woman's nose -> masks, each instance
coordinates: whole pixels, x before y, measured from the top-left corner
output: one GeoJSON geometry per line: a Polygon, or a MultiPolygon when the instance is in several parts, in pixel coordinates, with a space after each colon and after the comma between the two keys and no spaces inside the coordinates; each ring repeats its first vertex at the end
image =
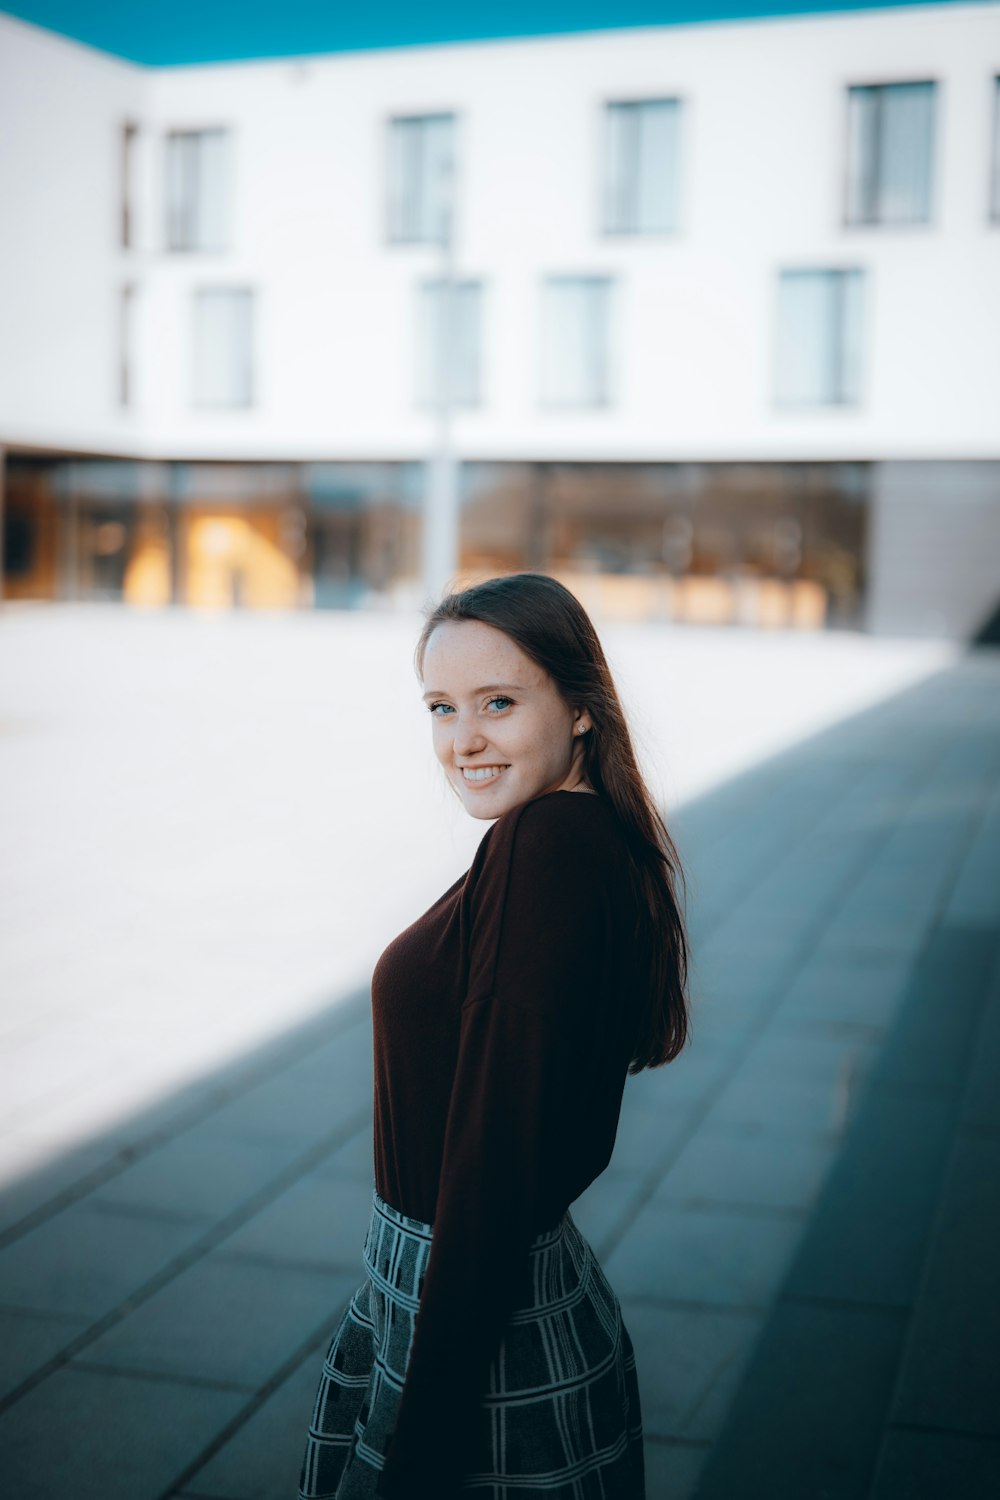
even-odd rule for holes
{"type": "Polygon", "coordinates": [[[477,725],[471,721],[466,721],[459,717],[454,725],[454,737],[453,741],[455,752],[462,756],[472,755],[485,746],[486,739],[477,725]]]}

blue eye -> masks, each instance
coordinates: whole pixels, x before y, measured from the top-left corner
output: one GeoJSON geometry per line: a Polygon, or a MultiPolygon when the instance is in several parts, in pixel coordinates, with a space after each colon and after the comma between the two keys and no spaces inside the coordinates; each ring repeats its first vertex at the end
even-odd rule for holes
{"type": "MultiPolygon", "coordinates": [[[[490,705],[498,703],[505,705],[509,705],[513,703],[511,699],[505,695],[496,695],[487,701],[490,705]]],[[[442,709],[451,710],[451,705],[441,701],[437,701],[428,705],[429,712],[433,715],[438,708],[442,709]]],[[[506,712],[506,708],[502,708],[495,711],[494,716],[506,712]]],[[[436,715],[440,717],[444,715],[436,715]]]]}

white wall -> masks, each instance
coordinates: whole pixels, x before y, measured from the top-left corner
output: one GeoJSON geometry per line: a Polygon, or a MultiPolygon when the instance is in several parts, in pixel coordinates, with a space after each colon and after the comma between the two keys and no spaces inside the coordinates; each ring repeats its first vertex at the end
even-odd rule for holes
{"type": "Polygon", "coordinates": [[[119,272],[119,129],[126,117],[141,118],[147,93],[145,71],[0,14],[0,440],[128,449],[135,439],[135,420],[123,420],[116,410],[119,272]]]}
{"type": "Polygon", "coordinates": [[[377,458],[421,455],[431,439],[430,421],[414,407],[414,283],[437,266],[434,250],[384,244],[384,129],[390,113],[447,109],[461,113],[459,271],[486,281],[485,407],[455,420],[459,450],[468,457],[665,458],[993,458],[1000,448],[1000,225],[987,222],[993,76],[1000,72],[1000,4],[816,16],[143,72],[0,15],[0,120],[15,144],[0,155],[0,203],[13,231],[0,238],[0,442],[45,442],[172,456],[377,458]],[[939,81],[935,209],[930,226],[844,228],[841,223],[847,84],[932,77],[939,81]],[[859,409],[780,413],[771,402],[777,269],[801,266],[861,266],[869,271],[864,398],[859,409]],[[681,228],[675,236],[628,241],[603,238],[598,222],[601,105],[608,98],[677,93],[686,101],[681,228]],[[554,414],[538,407],[539,279],[545,272],[578,270],[618,276],[614,405],[607,411],[554,414]],[[228,123],[235,130],[234,243],[228,254],[171,256],[163,250],[162,137],[167,128],[228,123]],[[190,410],[190,290],[206,283],[257,287],[257,403],[252,410],[211,414],[190,410]],[[132,110],[146,127],[146,216],[137,253],[117,251],[117,123],[132,110]],[[141,283],[138,411],[116,411],[116,285],[131,274],[141,283]]]}
{"type": "Polygon", "coordinates": [[[972,638],[1000,605],[1000,464],[915,462],[881,463],[876,471],[867,565],[869,576],[866,626],[872,633],[964,639],[972,638]]]}

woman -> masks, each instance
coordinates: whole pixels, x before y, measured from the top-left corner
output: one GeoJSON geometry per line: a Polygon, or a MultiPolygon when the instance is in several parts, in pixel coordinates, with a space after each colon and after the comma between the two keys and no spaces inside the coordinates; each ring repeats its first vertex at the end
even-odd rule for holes
{"type": "Polygon", "coordinates": [[[687,1040],[687,942],[674,888],[680,873],[676,852],[640,774],[617,693],[594,627],[576,597],[550,576],[526,573],[492,579],[446,597],[426,619],[415,653],[437,756],[469,815],[491,822],[468,871],[382,953],[372,979],[375,1062],[375,1194],[365,1250],[366,1275],[334,1335],[323,1370],[302,1470],[301,1499],[451,1500],[460,1493],[507,1500],[644,1500],[640,1401],[634,1357],[618,1301],[567,1208],[609,1164],[626,1074],[673,1060],[687,1040]]]}

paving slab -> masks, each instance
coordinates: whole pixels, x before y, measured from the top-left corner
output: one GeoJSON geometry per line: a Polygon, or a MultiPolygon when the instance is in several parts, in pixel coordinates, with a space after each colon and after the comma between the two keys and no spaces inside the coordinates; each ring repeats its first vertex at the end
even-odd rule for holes
{"type": "Polygon", "coordinates": [[[765,954],[756,954],[752,965],[744,965],[744,956],[739,948],[725,947],[716,934],[692,947],[691,988],[696,1023],[706,1024],[722,1012],[725,1017],[727,1034],[731,1020],[745,1017],[755,1024],[761,1013],[768,1013],[796,968],[794,960],[783,949],[772,949],[765,954]],[[699,1010],[706,1012],[702,1018],[699,1010]]]}
{"type": "MultiPolygon", "coordinates": [[[[917,902],[912,913],[923,934],[891,1027],[874,1055],[837,1158],[696,1487],[697,1499],[795,1500],[819,1493],[834,1500],[898,1500],[910,1494],[986,1495],[974,1487],[991,1472],[1000,1398],[995,1349],[1000,1338],[1000,1297],[994,1268],[1000,1257],[1000,1160],[986,1078],[1000,1076],[1000,1032],[993,1009],[1000,986],[1000,932],[991,924],[930,920],[917,902]],[[919,1473],[920,1435],[926,1436],[929,1468],[941,1477],[937,1491],[919,1473]],[[957,1462],[955,1486],[945,1477],[949,1452],[957,1462]]],[[[941,758],[956,782],[923,802],[936,819],[944,805],[962,826],[965,839],[950,842],[968,858],[978,825],[975,783],[965,773],[998,760],[992,753],[941,758]]]]}
{"type": "Polygon", "coordinates": [[[869,1496],[872,1500],[981,1500],[1000,1494],[1000,1440],[952,1432],[889,1429],[869,1496]]]}
{"type": "Polygon", "coordinates": [[[822,1198],[812,1214],[787,1285],[788,1296],[910,1307],[921,1275],[926,1239],[935,1211],[950,1144],[955,1112],[954,1100],[947,1096],[901,1096],[878,1092],[865,1099],[854,1121],[858,1133],[848,1138],[830,1172],[822,1198]]]}
{"type": "Polygon", "coordinates": [[[755,1207],[800,1213],[808,1210],[817,1196],[834,1155],[833,1144],[813,1139],[799,1140],[752,1136],[725,1127],[705,1127],[689,1140],[661,1179],[651,1202],[658,1204],[679,1204],[694,1208],[714,1204],[736,1207],[755,1207]]]}
{"type": "Polygon", "coordinates": [[[1000,908],[1000,792],[994,792],[987,802],[986,810],[966,857],[960,874],[950,894],[943,918],[947,923],[992,925],[1000,908]]]}
{"type": "Polygon", "coordinates": [[[621,1299],[624,1320],[635,1350],[638,1369],[647,1373],[641,1389],[644,1433],[653,1438],[710,1443],[721,1428],[745,1364],[762,1330],[764,1319],[761,1313],[738,1309],[654,1304],[625,1297],[621,1299]],[[647,1377],[656,1370],[656,1380],[647,1377]]]}
{"type": "Polygon", "coordinates": [[[1000,983],[995,983],[985,1005],[979,1033],[976,1041],[966,1089],[962,1102],[959,1125],[961,1130],[1000,1133],[1000,1090],[997,1086],[998,1069],[1000,1069],[1000,983]]]}
{"type": "Polygon", "coordinates": [[[701,1098],[697,1090],[673,1090],[672,1080],[664,1080],[659,1097],[647,1087],[627,1083],[611,1165],[625,1171],[654,1172],[662,1161],[672,1158],[681,1142],[690,1134],[698,1117],[701,1098]]]}
{"type": "Polygon", "coordinates": [[[272,1500],[280,1495],[290,1500],[294,1493],[323,1362],[329,1340],[324,1337],[256,1411],[185,1484],[182,1494],[214,1500],[272,1500]]]}
{"type": "Polygon", "coordinates": [[[6,1397],[29,1377],[71,1345],[77,1336],[88,1327],[86,1320],[0,1308],[0,1400],[6,1397]]]}
{"type": "Polygon", "coordinates": [[[940,1429],[1000,1439],[1000,1293],[997,1286],[1000,1263],[1000,1137],[965,1136],[957,1140],[941,1199],[937,1225],[890,1415],[893,1424],[940,1429]]]}
{"type": "Polygon", "coordinates": [[[979,1030],[1000,945],[997,929],[942,924],[932,933],[911,980],[904,1002],[905,1014],[886,1040],[872,1071],[872,1086],[891,1085],[924,1090],[965,1088],[972,1046],[979,1030]]]}
{"type": "Polygon", "coordinates": [[[698,1500],[804,1500],[865,1500],[884,1425],[884,1415],[905,1333],[904,1311],[796,1302],[786,1298],[779,1303],[764,1329],[719,1441],[714,1445],[697,1486],[698,1500]]]}
{"type": "Polygon", "coordinates": [[[769,1303],[802,1232],[801,1216],[726,1208],[689,1208],[651,1202],[644,1207],[606,1261],[606,1271],[619,1296],[645,1300],[672,1300],[735,1308],[758,1309],[769,1303]]]}
{"type": "Polygon", "coordinates": [[[0,1440],[5,1491],[19,1500],[56,1500],[67,1495],[76,1500],[155,1500],[171,1490],[174,1480],[246,1402],[244,1393],[158,1379],[146,1379],[68,1368],[57,1372],[0,1417],[0,1440]]]}
{"type": "Polygon", "coordinates": [[[285,1264],[277,1275],[272,1265],[214,1252],[185,1270],[87,1347],[82,1358],[88,1367],[225,1382],[254,1392],[348,1299],[360,1277],[285,1264]]]}
{"type": "Polygon", "coordinates": [[[220,1221],[260,1192],[265,1183],[280,1176],[299,1151],[299,1141],[251,1142],[223,1137],[196,1128],[168,1141],[120,1172],[90,1195],[90,1202],[140,1210],[153,1210],[185,1220],[210,1224],[220,1221]]]}
{"type": "Polygon", "coordinates": [[[708,1445],[696,1445],[650,1441],[645,1445],[645,1458],[647,1495],[658,1500],[692,1500],[696,1493],[697,1483],[708,1453],[708,1445]]]}
{"type": "MultiPolygon", "coordinates": [[[[726,1038],[703,1040],[702,1045],[685,1050],[665,1072],[658,1091],[662,1097],[658,1106],[663,1116],[678,1116],[686,1104],[695,1103],[715,1093],[718,1087],[730,1074],[739,1060],[739,1053],[726,1038]]],[[[640,1090],[632,1090],[622,1111],[630,1110],[634,1098],[638,1102],[640,1090]]]]}
{"type": "Polygon", "coordinates": [[[25,1232],[33,1216],[85,1179],[97,1176],[122,1157],[119,1143],[106,1141],[83,1145],[72,1145],[34,1130],[12,1131],[0,1141],[0,1172],[4,1179],[0,1188],[0,1245],[8,1241],[11,1235],[25,1232]]]}
{"type": "Polygon", "coordinates": [[[811,953],[791,980],[775,1012],[776,1019],[787,1020],[794,1016],[843,1024],[860,1024],[876,1027],[881,1034],[896,1018],[912,969],[910,959],[894,954],[849,951],[833,955],[811,953]]]}
{"type": "Polygon", "coordinates": [[[575,1224],[602,1260],[620,1236],[623,1225],[630,1223],[637,1207],[646,1197],[645,1181],[643,1175],[611,1166],[571,1205],[571,1214],[575,1224]]]}
{"type": "Polygon", "coordinates": [[[839,1086],[847,1076],[862,1082],[884,1034],[877,1036],[875,1047],[868,1036],[852,1031],[844,1035],[832,1035],[822,1027],[812,1028],[802,1025],[790,1029],[781,1017],[771,1017],[762,1028],[760,1033],[748,1048],[741,1062],[740,1073],[745,1079],[759,1072],[761,1088],[766,1088],[771,1080],[787,1077],[814,1081],[824,1087],[839,1086]]]}
{"type": "Polygon", "coordinates": [[[341,1064],[336,1063],[336,1043],[281,1070],[211,1114],[200,1127],[205,1135],[261,1144],[284,1142],[308,1144],[353,1118],[359,1111],[371,1107],[372,1082],[370,1044],[365,1066],[356,1066],[352,1047],[341,1064]]]}
{"type": "Polygon", "coordinates": [[[765,1075],[751,1067],[742,1067],[712,1102],[705,1116],[706,1125],[772,1133],[776,1136],[790,1134],[799,1139],[807,1135],[825,1139],[842,1132],[849,1102],[841,1079],[835,1077],[823,1080],[785,1075],[765,1075]]]}
{"type": "Polygon", "coordinates": [[[363,1251],[372,1208],[373,1180],[345,1178],[336,1181],[310,1172],[293,1183],[222,1242],[219,1252],[227,1257],[239,1256],[271,1262],[277,1267],[288,1264],[356,1272],[356,1281],[363,1278],[363,1251]]]}
{"type": "Polygon", "coordinates": [[[374,1154],[373,1131],[371,1124],[366,1124],[347,1138],[343,1145],[326,1155],[310,1169],[313,1176],[327,1178],[334,1181],[344,1178],[362,1179],[365,1183],[374,1181],[374,1154]]]}
{"type": "Polygon", "coordinates": [[[60,1212],[0,1251],[0,1294],[4,1303],[25,1309],[96,1320],[112,1310],[165,1268],[203,1233],[202,1225],[146,1215],[138,1216],[111,1206],[82,1201],[60,1212]]]}

